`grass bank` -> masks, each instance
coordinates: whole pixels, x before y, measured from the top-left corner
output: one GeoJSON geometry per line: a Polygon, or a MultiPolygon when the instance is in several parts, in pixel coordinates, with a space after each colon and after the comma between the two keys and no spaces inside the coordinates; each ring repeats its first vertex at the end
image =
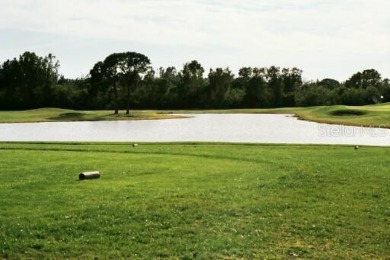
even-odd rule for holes
{"type": "Polygon", "coordinates": [[[390,103],[373,105],[361,106],[332,106],[312,107],[305,109],[300,109],[295,113],[300,119],[324,123],[335,124],[376,127],[390,128],[390,103]]]}
{"type": "Polygon", "coordinates": [[[41,108],[43,109],[38,109],[19,111],[0,111],[0,123],[10,123],[33,122],[44,122],[67,121],[92,121],[125,120],[144,120],[163,119],[176,118],[179,116],[172,115],[172,113],[160,111],[131,111],[130,115],[126,115],[122,110],[118,115],[114,115],[112,111],[105,110],[91,111],[81,111],[64,109],[54,108],[41,108]]]}
{"type": "Polygon", "coordinates": [[[309,259],[385,259],[389,257],[390,239],[389,223],[390,219],[390,148],[362,147],[356,150],[348,146],[258,145],[230,144],[144,144],[134,147],[129,144],[80,144],[0,143],[0,258],[22,259],[31,258],[106,258],[151,259],[155,258],[246,259],[282,259],[290,257],[309,259]],[[98,169],[102,175],[100,179],[78,182],[78,172],[98,169]]]}
{"type": "Polygon", "coordinates": [[[271,114],[295,114],[299,119],[323,123],[360,126],[390,128],[390,103],[384,103],[382,104],[359,106],[346,106],[342,105],[307,107],[291,107],[283,108],[261,109],[244,109],[222,110],[192,111],[170,111],[177,113],[248,113],[271,114]]]}
{"type": "Polygon", "coordinates": [[[158,119],[177,118],[177,114],[206,113],[252,113],[285,114],[295,114],[299,119],[324,123],[348,125],[364,126],[390,128],[390,103],[362,106],[337,106],[303,107],[266,109],[244,109],[222,110],[182,110],[160,111],[132,111],[130,117],[122,113],[113,116],[112,111],[80,111],[49,108],[21,111],[0,111],[0,123],[35,122],[66,121],[85,121],[108,120],[139,120],[158,119]]]}

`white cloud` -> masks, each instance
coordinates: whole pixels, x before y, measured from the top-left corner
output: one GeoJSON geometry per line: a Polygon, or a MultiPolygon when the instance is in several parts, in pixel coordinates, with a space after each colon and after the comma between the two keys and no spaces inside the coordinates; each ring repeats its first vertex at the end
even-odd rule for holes
{"type": "MultiPolygon", "coordinates": [[[[19,46],[6,46],[7,51],[11,48],[30,50],[35,47],[42,51],[46,49],[56,51],[66,56],[65,50],[72,51],[69,42],[74,42],[75,58],[75,64],[67,65],[61,60],[62,67],[80,66],[82,56],[87,61],[103,59],[102,52],[116,51],[111,45],[119,46],[121,50],[135,46],[154,55],[151,59],[160,62],[157,66],[167,66],[170,59],[173,65],[180,66],[186,61],[196,58],[206,66],[229,66],[234,69],[244,66],[267,66],[272,65],[301,67],[309,79],[332,77],[342,80],[359,70],[371,67],[377,68],[381,73],[390,73],[390,19],[388,13],[390,3],[386,0],[299,0],[224,0],[166,0],[109,0],[0,0],[0,32],[8,32],[12,30],[19,32],[27,31],[39,34],[52,35],[48,43],[29,41],[31,34],[11,36],[19,40],[19,46]],[[67,41],[63,45],[54,39],[67,41]]],[[[0,61],[8,52],[0,50],[0,61]]],[[[81,69],[86,74],[90,68],[88,67],[81,69]]],[[[1,38],[9,36],[0,34],[1,38]]]]}

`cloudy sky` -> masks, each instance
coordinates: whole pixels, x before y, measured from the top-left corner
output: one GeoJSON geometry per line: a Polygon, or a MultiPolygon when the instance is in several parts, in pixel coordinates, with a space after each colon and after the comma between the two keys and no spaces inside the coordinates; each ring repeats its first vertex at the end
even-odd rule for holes
{"type": "Polygon", "coordinates": [[[25,51],[32,51],[41,56],[53,53],[61,63],[60,73],[69,78],[85,76],[96,62],[115,52],[134,51],[142,53],[149,57],[154,68],[173,66],[180,70],[185,63],[195,59],[206,68],[229,67],[235,75],[242,66],[263,67],[274,65],[282,67],[297,67],[303,70],[303,77],[307,80],[332,78],[343,81],[356,72],[371,68],[378,70],[385,77],[390,78],[390,1],[386,0],[0,0],[0,62],[17,57],[25,51]]]}

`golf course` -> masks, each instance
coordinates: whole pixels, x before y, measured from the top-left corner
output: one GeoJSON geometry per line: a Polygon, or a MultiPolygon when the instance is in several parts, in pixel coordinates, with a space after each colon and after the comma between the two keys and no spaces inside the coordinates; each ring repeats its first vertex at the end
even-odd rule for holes
{"type": "Polygon", "coordinates": [[[86,0],[50,1],[0,0],[0,260],[284,260],[390,260],[390,1],[311,1],[281,0],[277,1],[133,0],[96,1],[86,0]]]}
{"type": "MultiPolygon", "coordinates": [[[[48,143],[30,142],[0,142],[0,259],[161,259],[287,259],[387,259],[390,255],[390,193],[390,147],[358,147],[338,145],[294,145],[210,143],[124,143],[52,142],[48,143]],[[79,173],[87,171],[99,171],[102,176],[98,179],[79,181],[79,173]]],[[[206,111],[212,113],[291,113],[305,120],[351,125],[390,127],[390,104],[358,107],[337,106],[264,110],[231,110],[206,111]]],[[[193,111],[135,111],[129,116],[114,116],[108,111],[80,111],[57,109],[40,109],[25,111],[0,111],[0,122],[30,122],[168,118],[193,111]]]]}

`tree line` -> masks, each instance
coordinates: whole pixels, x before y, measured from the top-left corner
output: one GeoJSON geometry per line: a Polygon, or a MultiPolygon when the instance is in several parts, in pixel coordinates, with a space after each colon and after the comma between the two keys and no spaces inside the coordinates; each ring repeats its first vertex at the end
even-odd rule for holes
{"type": "Polygon", "coordinates": [[[75,109],[113,109],[116,114],[121,109],[125,109],[127,114],[133,109],[200,109],[223,108],[260,108],[346,104],[344,105],[363,105],[390,101],[390,80],[382,78],[379,72],[374,69],[369,69],[353,74],[350,78],[343,82],[328,78],[314,81],[303,81],[302,70],[297,68],[263,67],[242,67],[236,77],[229,68],[212,68],[206,73],[202,65],[196,60],[185,63],[179,71],[175,66],[154,70],[148,57],[142,54],[134,52],[113,53],[95,64],[86,78],[68,79],[59,74],[60,63],[53,54],[41,57],[32,52],[26,52],[18,57],[0,64],[0,110],[15,110],[45,107],[57,107],[75,109]]]}

